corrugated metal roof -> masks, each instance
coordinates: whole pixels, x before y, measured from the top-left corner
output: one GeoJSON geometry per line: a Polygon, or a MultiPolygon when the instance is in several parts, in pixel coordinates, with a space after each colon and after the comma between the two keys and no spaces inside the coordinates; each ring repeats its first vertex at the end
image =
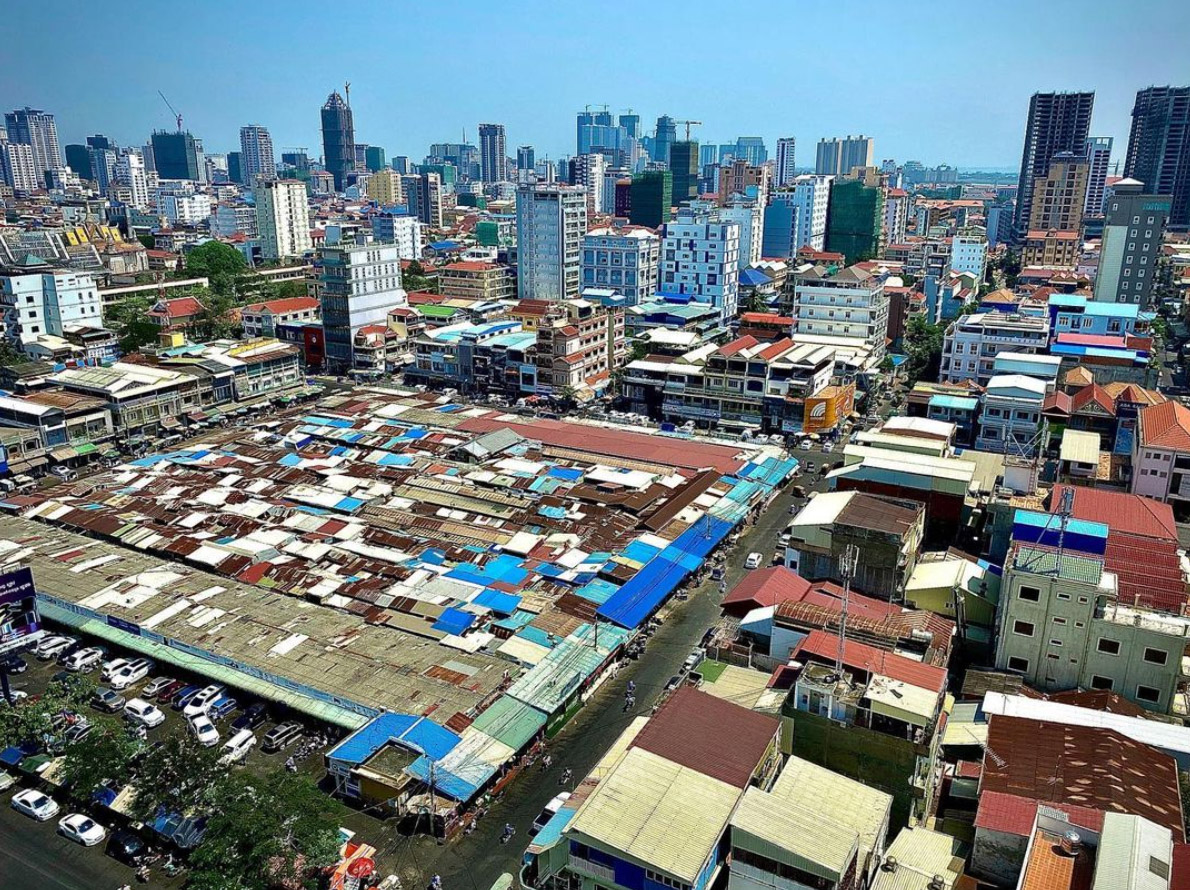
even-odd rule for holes
{"type": "Polygon", "coordinates": [[[1094,466],[1098,464],[1100,448],[1100,435],[1094,432],[1077,430],[1067,430],[1063,432],[1060,449],[1060,459],[1094,466]]]}
{"type": "Polygon", "coordinates": [[[545,726],[547,715],[529,705],[507,696],[503,696],[475,719],[472,728],[496,739],[515,751],[519,751],[545,726]]]}
{"type": "Polygon", "coordinates": [[[952,890],[964,872],[964,845],[954,837],[919,826],[903,827],[886,851],[885,860],[895,859],[897,867],[894,871],[877,870],[871,890],[928,890],[929,883],[935,875],[943,877],[945,890],[952,890]]]}
{"type": "Polygon", "coordinates": [[[741,789],[634,746],[601,782],[579,810],[566,833],[581,835],[688,883],[693,883],[717,844],[741,794],[741,789]]]}
{"type": "Polygon", "coordinates": [[[748,788],[731,821],[733,847],[751,851],[788,864],[832,882],[840,882],[858,853],[859,837],[855,831],[828,818],[820,817],[815,810],[789,804],[752,786],[748,788]]]}

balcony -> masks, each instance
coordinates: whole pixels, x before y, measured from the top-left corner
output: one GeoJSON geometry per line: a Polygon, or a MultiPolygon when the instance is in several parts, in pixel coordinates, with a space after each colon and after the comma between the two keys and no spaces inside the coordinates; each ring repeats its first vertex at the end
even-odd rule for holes
{"type": "Polygon", "coordinates": [[[576,873],[590,877],[612,884],[616,884],[614,869],[591,861],[570,853],[568,862],[570,869],[576,873]]]}

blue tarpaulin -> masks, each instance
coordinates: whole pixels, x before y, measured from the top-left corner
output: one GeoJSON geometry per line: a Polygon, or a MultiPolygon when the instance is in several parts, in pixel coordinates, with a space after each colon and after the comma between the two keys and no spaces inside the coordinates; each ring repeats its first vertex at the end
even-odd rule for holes
{"type": "MultiPolygon", "coordinates": [[[[478,786],[470,782],[448,772],[440,766],[435,766],[433,774],[433,785],[435,792],[452,798],[458,801],[467,802],[478,790],[478,786]]],[[[423,756],[405,769],[406,773],[420,780],[427,785],[430,783],[430,759],[423,756]]],[[[488,776],[495,772],[494,765],[488,772],[488,776]]]]}
{"type": "Polygon", "coordinates": [[[489,609],[498,614],[505,615],[511,615],[520,605],[522,598],[518,596],[500,591],[490,589],[486,589],[474,598],[473,602],[489,609]]]}
{"type": "Polygon", "coordinates": [[[448,607],[441,614],[436,622],[432,625],[432,629],[455,635],[462,635],[475,621],[474,615],[452,607],[448,607]]]}
{"type": "Polygon", "coordinates": [[[461,740],[458,735],[420,715],[393,713],[382,713],[340,743],[327,754],[328,759],[352,765],[362,764],[387,744],[397,744],[422,754],[427,754],[436,759],[446,756],[461,740]]]}
{"type": "Polygon", "coordinates": [[[0,762],[7,766],[16,766],[25,758],[25,753],[18,747],[9,747],[0,753],[0,762]]]}

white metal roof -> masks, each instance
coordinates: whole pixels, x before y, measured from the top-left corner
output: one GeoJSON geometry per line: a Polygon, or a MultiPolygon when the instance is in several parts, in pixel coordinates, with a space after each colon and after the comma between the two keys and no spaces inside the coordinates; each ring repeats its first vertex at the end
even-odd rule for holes
{"type": "Polygon", "coordinates": [[[954,435],[956,428],[956,424],[944,421],[922,417],[896,416],[886,420],[880,429],[886,432],[911,431],[919,436],[928,435],[939,438],[948,439],[954,435]]]}
{"type": "Polygon", "coordinates": [[[1091,431],[1073,430],[1068,429],[1063,432],[1060,450],[1060,460],[1086,464],[1097,465],[1099,460],[1101,440],[1099,434],[1091,431]]]}
{"type": "Polygon", "coordinates": [[[854,497],[855,491],[833,491],[819,493],[808,501],[792,520],[791,525],[796,526],[826,525],[834,522],[839,514],[854,497]]]}
{"type": "Polygon", "coordinates": [[[1166,879],[1151,869],[1151,858],[1165,864],[1167,875],[1172,871],[1173,840],[1170,830],[1139,816],[1108,811],[1105,817],[1097,853],[1093,890],[1166,890],[1169,885],[1166,879]]]}

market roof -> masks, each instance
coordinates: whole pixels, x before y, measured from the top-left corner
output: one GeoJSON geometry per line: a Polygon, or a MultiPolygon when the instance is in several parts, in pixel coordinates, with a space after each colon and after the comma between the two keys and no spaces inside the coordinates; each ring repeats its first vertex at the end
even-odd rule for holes
{"type": "Polygon", "coordinates": [[[669,697],[637,737],[634,744],[667,759],[739,788],[746,787],[773,742],[779,727],[778,720],[685,686],[669,697]],[[723,734],[725,726],[731,728],[728,735],[723,734]]]}

